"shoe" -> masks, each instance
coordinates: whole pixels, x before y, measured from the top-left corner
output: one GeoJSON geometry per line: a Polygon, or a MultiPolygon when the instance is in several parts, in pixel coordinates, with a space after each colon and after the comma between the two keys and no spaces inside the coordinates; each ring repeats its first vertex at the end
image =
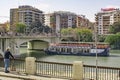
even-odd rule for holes
{"type": "Polygon", "coordinates": [[[5,71],[5,73],[9,73],[9,71],[5,71]]]}

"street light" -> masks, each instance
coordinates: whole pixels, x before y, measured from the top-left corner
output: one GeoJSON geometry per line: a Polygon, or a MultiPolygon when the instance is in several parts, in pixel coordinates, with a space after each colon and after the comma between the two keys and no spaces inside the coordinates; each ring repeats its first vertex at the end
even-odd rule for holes
{"type": "Polygon", "coordinates": [[[97,77],[98,71],[97,73],[98,65],[98,60],[97,56],[98,58],[97,52],[98,54],[97,49],[97,28],[96,23],[95,21],[94,28],[94,34],[95,40],[95,44],[96,56],[96,80],[98,80],[98,75],[97,77]]]}

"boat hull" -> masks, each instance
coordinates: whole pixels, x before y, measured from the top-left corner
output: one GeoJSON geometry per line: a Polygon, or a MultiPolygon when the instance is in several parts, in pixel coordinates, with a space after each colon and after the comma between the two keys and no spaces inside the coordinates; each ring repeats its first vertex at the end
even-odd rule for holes
{"type": "Polygon", "coordinates": [[[101,43],[100,43],[95,46],[94,43],[55,43],[57,44],[52,44],[44,51],[49,55],[70,55],[85,56],[109,56],[109,51],[110,49],[109,44],[101,43]]]}
{"type": "Polygon", "coordinates": [[[46,53],[49,55],[70,55],[83,56],[96,56],[96,55],[97,54],[97,56],[105,56],[109,56],[109,51],[110,50],[106,49],[102,52],[98,53],[79,53],[65,52],[61,52],[55,51],[45,50],[45,54],[46,53]]]}

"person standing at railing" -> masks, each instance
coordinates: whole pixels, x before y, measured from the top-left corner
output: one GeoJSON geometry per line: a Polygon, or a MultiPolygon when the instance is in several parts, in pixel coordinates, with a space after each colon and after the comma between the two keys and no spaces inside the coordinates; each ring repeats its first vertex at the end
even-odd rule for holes
{"type": "Polygon", "coordinates": [[[10,62],[10,58],[11,56],[14,60],[14,57],[10,51],[10,50],[9,46],[4,53],[4,63],[5,69],[5,73],[9,73],[8,67],[9,67],[10,62]]]}

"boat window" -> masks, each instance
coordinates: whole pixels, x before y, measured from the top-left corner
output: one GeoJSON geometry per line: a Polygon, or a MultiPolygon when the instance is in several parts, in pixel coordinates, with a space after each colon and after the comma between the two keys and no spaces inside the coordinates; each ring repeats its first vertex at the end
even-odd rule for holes
{"type": "Polygon", "coordinates": [[[87,49],[88,48],[84,49],[84,52],[87,53],[87,49]]]}
{"type": "Polygon", "coordinates": [[[91,52],[90,51],[90,49],[87,49],[87,53],[91,52]]]}
{"type": "Polygon", "coordinates": [[[65,52],[65,48],[63,48],[63,52],[65,52]]]}
{"type": "Polygon", "coordinates": [[[61,52],[65,52],[65,48],[61,48],[61,52]]]}
{"type": "Polygon", "coordinates": [[[50,50],[54,50],[54,47],[51,47],[50,50]]]}
{"type": "Polygon", "coordinates": [[[71,48],[67,48],[67,52],[71,52],[71,48]]]}
{"type": "Polygon", "coordinates": [[[61,52],[63,52],[63,48],[61,48],[61,52]]]}
{"type": "Polygon", "coordinates": [[[58,48],[59,53],[60,52],[60,48],[58,48]]]}
{"type": "Polygon", "coordinates": [[[76,47],[75,49],[74,47],[73,52],[77,53],[75,52],[78,52],[76,47]]]}
{"type": "Polygon", "coordinates": [[[58,47],[57,46],[56,51],[60,51],[58,47]]]}
{"type": "Polygon", "coordinates": [[[78,48],[78,52],[81,52],[81,48],[78,48]]]}
{"type": "Polygon", "coordinates": [[[54,47],[53,50],[56,51],[56,47],[54,47]]]}
{"type": "Polygon", "coordinates": [[[86,52],[85,51],[84,47],[83,49],[82,47],[82,53],[86,52]]]}

